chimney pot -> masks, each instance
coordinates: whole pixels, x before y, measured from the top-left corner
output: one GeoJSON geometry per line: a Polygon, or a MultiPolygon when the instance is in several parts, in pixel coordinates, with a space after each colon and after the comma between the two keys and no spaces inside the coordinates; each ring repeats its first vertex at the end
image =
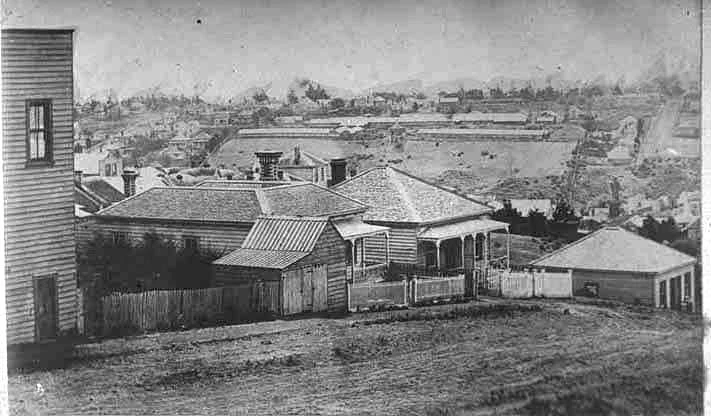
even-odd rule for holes
{"type": "Polygon", "coordinates": [[[330,160],[331,175],[331,179],[330,184],[332,186],[344,181],[345,181],[346,177],[346,171],[347,163],[346,159],[342,158],[335,158],[330,160]]]}
{"type": "Polygon", "coordinates": [[[280,151],[262,151],[260,152],[255,152],[260,164],[260,179],[264,181],[272,181],[277,180],[278,175],[277,170],[277,165],[279,160],[284,153],[280,151]]]}
{"type": "Polygon", "coordinates": [[[75,170],[74,173],[74,180],[77,185],[81,185],[82,183],[83,176],[83,172],[80,170],[75,170]]]}
{"type": "Polygon", "coordinates": [[[140,175],[133,169],[125,168],[121,176],[122,176],[124,183],[124,194],[127,198],[136,194],[136,178],[140,175]]]}

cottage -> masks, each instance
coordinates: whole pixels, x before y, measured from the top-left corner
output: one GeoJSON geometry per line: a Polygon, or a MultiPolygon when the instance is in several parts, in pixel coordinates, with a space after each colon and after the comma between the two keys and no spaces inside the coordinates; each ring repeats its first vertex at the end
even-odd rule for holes
{"type": "Polygon", "coordinates": [[[639,303],[664,308],[681,309],[684,301],[692,302],[695,297],[694,280],[693,276],[696,259],[664,245],[660,244],[618,227],[605,227],[571,244],[540,258],[531,264],[535,267],[544,268],[548,270],[572,270],[574,293],[590,293],[601,298],[631,303],[639,303]]]}
{"type": "Polygon", "coordinates": [[[508,231],[508,224],[491,220],[487,217],[494,211],[490,207],[391,167],[374,167],[332,188],[338,192],[367,204],[370,208],[363,216],[363,221],[368,224],[389,227],[389,241],[376,235],[366,238],[364,251],[371,260],[384,261],[387,255],[389,261],[424,267],[452,270],[477,270],[485,275],[496,265],[508,265],[508,256],[497,259],[490,258],[490,232],[495,231],[508,231]]]}
{"type": "Polygon", "coordinates": [[[115,241],[125,241],[140,242],[146,233],[153,232],[181,247],[186,246],[217,252],[227,252],[239,248],[259,216],[266,215],[312,216],[317,217],[347,215],[363,212],[365,208],[361,203],[309,182],[296,182],[285,185],[257,188],[217,186],[227,181],[216,182],[194,187],[155,187],[121,201],[100,211],[80,229],[80,239],[82,243],[88,242],[97,233],[115,241]]]}
{"type": "MultiPolygon", "coordinates": [[[[76,328],[76,275],[74,229],[73,146],[74,80],[72,72],[74,51],[74,32],[70,29],[3,29],[1,38],[2,48],[2,147],[4,186],[5,244],[5,266],[4,271],[7,344],[20,344],[52,340],[76,328]]],[[[99,170],[98,162],[93,169],[99,170]]]]}

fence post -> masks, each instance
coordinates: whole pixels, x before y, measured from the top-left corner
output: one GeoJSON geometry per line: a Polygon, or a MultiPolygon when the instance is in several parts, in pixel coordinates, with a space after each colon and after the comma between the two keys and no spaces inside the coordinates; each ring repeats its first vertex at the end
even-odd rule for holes
{"type": "Polygon", "coordinates": [[[350,312],[351,310],[351,287],[352,283],[347,283],[346,287],[347,303],[347,312],[350,312]]]}

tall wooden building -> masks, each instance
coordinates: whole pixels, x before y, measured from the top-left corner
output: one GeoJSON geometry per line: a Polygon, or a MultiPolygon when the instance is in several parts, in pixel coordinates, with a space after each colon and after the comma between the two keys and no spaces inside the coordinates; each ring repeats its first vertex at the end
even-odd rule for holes
{"type": "Polygon", "coordinates": [[[6,29],[1,31],[2,67],[2,148],[4,184],[7,336],[8,344],[39,342],[53,339],[76,327],[76,294],[74,220],[73,135],[73,30],[6,29]]]}

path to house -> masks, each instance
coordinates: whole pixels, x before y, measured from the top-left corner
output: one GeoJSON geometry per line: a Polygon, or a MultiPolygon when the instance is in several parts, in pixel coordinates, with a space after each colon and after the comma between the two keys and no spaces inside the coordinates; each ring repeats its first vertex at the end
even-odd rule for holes
{"type": "Polygon", "coordinates": [[[10,375],[11,410],[16,414],[434,414],[550,414],[552,407],[563,406],[573,413],[616,406],[635,414],[699,414],[703,383],[700,321],[696,317],[644,308],[550,301],[507,301],[485,299],[479,302],[356,315],[341,319],[315,318],[155,334],[80,346],[76,354],[81,358],[60,369],[10,375]],[[507,310],[472,317],[472,311],[493,306],[507,310]],[[45,393],[37,393],[37,383],[42,385],[45,393]]]}

